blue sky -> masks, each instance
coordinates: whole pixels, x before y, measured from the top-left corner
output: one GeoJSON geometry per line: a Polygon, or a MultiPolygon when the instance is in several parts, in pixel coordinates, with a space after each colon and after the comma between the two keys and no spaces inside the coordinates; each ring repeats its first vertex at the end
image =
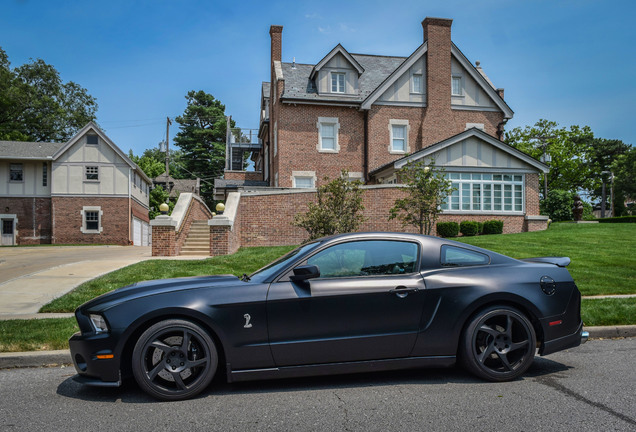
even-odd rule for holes
{"type": "MultiPolygon", "coordinates": [[[[241,128],[258,128],[260,83],[269,79],[269,27],[273,24],[283,25],[283,61],[315,64],[339,42],[352,53],[408,56],[422,43],[421,21],[427,16],[453,18],[452,39],[473,64],[477,59],[496,86],[505,88],[506,100],[516,114],[506,128],[534,124],[540,117],[556,121],[562,126],[589,125],[598,137],[620,139],[632,145],[636,142],[635,114],[636,38],[636,1],[445,0],[386,1],[242,1],[228,2],[193,0],[107,0],[3,0],[0,10],[0,44],[15,67],[33,58],[41,58],[56,67],[64,81],[76,81],[96,97],[99,105],[98,122],[123,151],[133,150],[136,155],[164,139],[166,117],[175,117],[185,110],[185,94],[190,90],[204,90],[221,100],[241,128]]],[[[178,130],[173,123],[171,137],[178,130]]]]}

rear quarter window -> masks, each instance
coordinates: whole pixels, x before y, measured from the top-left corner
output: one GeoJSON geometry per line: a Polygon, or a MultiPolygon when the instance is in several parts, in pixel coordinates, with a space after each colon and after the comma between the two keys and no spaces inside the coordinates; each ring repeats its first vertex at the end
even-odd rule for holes
{"type": "Polygon", "coordinates": [[[441,265],[450,267],[465,266],[484,265],[489,264],[491,258],[487,255],[482,253],[459,247],[447,245],[443,245],[441,248],[441,265]]]}

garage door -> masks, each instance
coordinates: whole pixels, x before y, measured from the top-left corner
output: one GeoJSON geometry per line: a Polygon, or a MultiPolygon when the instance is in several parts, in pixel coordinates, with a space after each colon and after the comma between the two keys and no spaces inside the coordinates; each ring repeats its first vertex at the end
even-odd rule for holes
{"type": "Polygon", "coordinates": [[[150,234],[149,223],[145,222],[142,221],[142,246],[149,246],[150,244],[150,234]]]}
{"type": "Polygon", "coordinates": [[[133,242],[134,246],[141,246],[142,244],[142,221],[139,219],[133,217],[133,242]]]}

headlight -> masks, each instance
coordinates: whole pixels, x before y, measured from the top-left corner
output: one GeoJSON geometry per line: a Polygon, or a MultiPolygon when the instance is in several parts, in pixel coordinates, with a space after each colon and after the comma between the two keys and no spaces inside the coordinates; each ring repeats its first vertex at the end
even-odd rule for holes
{"type": "Polygon", "coordinates": [[[96,332],[97,333],[108,332],[109,330],[108,326],[103,316],[96,314],[91,314],[90,313],[89,318],[93,327],[96,332]]]}

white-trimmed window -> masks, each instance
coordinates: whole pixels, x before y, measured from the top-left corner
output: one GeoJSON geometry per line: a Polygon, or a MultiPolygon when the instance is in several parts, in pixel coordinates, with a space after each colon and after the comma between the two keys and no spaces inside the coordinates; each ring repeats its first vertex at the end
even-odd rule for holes
{"type": "Polygon", "coordinates": [[[96,135],[87,135],[86,138],[86,143],[89,145],[98,145],[99,141],[98,140],[98,136],[96,135]]]}
{"type": "Polygon", "coordinates": [[[103,230],[102,223],[102,219],[103,213],[100,206],[84,206],[81,212],[82,218],[82,223],[81,232],[85,234],[92,234],[101,233],[103,230]]]}
{"type": "Polygon", "coordinates": [[[14,163],[10,164],[10,170],[9,181],[12,182],[23,182],[24,178],[23,168],[23,164],[19,163],[13,164],[14,163]]]}
{"type": "Polygon", "coordinates": [[[404,154],[409,152],[410,150],[408,139],[409,125],[408,120],[390,120],[389,124],[390,138],[390,142],[388,150],[390,154],[404,154]]]}
{"type": "Polygon", "coordinates": [[[463,86],[462,77],[459,75],[453,75],[451,80],[452,84],[452,96],[462,96],[463,94],[463,86]]]}
{"type": "Polygon", "coordinates": [[[42,167],[42,185],[43,187],[47,187],[48,183],[48,166],[47,162],[43,162],[42,167]]]}
{"type": "Polygon", "coordinates": [[[331,72],[331,93],[346,93],[346,73],[342,72],[331,72]]]}
{"type": "Polygon", "coordinates": [[[446,173],[445,177],[452,181],[453,192],[441,206],[443,211],[460,212],[505,213],[511,212],[518,213],[524,211],[524,176],[520,174],[494,174],[472,173],[452,173],[446,173]]]}
{"type": "Polygon", "coordinates": [[[292,171],[292,186],[295,188],[314,188],[315,186],[316,178],[315,171],[292,171]]]}
{"type": "Polygon", "coordinates": [[[319,134],[319,141],[316,149],[320,152],[331,153],[338,153],[340,149],[338,141],[338,137],[339,127],[340,127],[338,118],[319,117],[317,125],[319,134]]]}
{"type": "Polygon", "coordinates": [[[423,75],[420,73],[415,73],[411,75],[411,93],[422,94],[423,92],[423,75]]]}
{"type": "Polygon", "coordinates": [[[99,167],[97,166],[86,166],[85,169],[85,180],[94,181],[98,181],[99,179],[99,167]]]}

